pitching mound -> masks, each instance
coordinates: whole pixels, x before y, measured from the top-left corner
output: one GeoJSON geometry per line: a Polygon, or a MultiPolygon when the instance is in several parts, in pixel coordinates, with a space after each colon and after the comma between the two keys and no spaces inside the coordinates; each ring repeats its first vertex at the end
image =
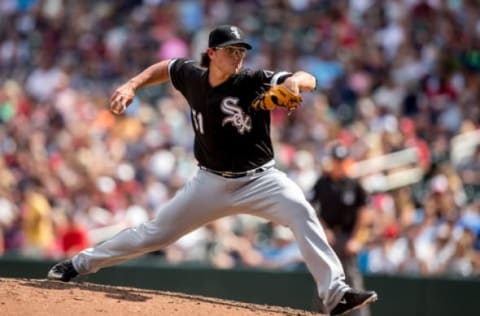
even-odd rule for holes
{"type": "Polygon", "coordinates": [[[319,315],[304,311],[281,307],[251,304],[198,296],[184,294],[124,287],[110,286],[88,283],[65,283],[40,279],[16,279],[0,278],[0,310],[2,315],[43,315],[47,316],[58,315],[66,315],[70,316],[79,315],[150,315],[181,316],[185,315],[192,316],[260,316],[287,315],[296,316],[319,315]]]}

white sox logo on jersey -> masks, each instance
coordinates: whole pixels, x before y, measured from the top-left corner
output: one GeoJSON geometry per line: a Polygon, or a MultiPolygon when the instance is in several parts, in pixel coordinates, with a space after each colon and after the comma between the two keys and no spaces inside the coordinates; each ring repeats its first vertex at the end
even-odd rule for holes
{"type": "Polygon", "coordinates": [[[238,132],[243,135],[245,132],[249,132],[252,127],[251,120],[250,116],[246,115],[243,111],[238,105],[239,98],[228,97],[223,100],[221,104],[221,108],[224,113],[229,115],[222,121],[222,126],[224,126],[228,123],[230,123],[237,128],[238,132]]]}

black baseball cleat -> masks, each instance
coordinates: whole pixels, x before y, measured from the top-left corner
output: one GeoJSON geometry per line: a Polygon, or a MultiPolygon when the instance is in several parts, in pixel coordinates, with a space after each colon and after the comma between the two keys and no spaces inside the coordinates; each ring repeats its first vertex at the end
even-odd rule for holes
{"type": "Polygon", "coordinates": [[[366,305],[376,301],[378,299],[378,295],[373,291],[358,291],[350,290],[345,293],[343,297],[333,310],[331,311],[331,315],[343,315],[347,313],[360,308],[366,305]]]}
{"type": "Polygon", "coordinates": [[[52,280],[56,280],[65,282],[69,282],[70,280],[78,275],[78,273],[75,269],[73,265],[71,260],[67,260],[62,262],[58,263],[51,268],[48,273],[47,278],[52,280]]]}

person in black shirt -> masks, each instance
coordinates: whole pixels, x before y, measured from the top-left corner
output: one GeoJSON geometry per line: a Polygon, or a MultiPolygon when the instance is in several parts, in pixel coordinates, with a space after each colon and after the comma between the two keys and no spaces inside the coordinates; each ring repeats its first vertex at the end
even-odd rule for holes
{"type": "Polygon", "coordinates": [[[115,90],[111,98],[111,110],[116,114],[122,114],[133,99],[139,88],[170,81],[174,87],[181,92],[190,105],[192,123],[195,134],[194,143],[194,153],[199,165],[198,171],[190,181],[156,214],[155,218],[137,227],[124,230],[112,238],[92,248],[80,252],[71,259],[58,263],[48,272],[48,278],[57,280],[68,281],[79,274],[84,275],[167,246],[185,234],[220,217],[241,213],[246,213],[262,217],[290,228],[295,236],[308,267],[315,279],[324,312],[338,315],[376,300],[378,295],[374,292],[357,292],[345,283],[343,270],[340,262],[326,240],[325,235],[314,210],[299,187],[282,172],[274,168],[274,155],[270,134],[270,111],[255,110],[251,105],[256,96],[273,85],[283,85],[294,93],[314,91],[317,80],[310,74],[303,71],[296,72],[241,69],[247,52],[252,47],[245,40],[240,29],[236,26],[222,25],[211,31],[207,50],[203,54],[200,64],[190,59],[180,58],[161,61],[149,67],[115,90]]]}
{"type": "MultiPolygon", "coordinates": [[[[348,168],[350,162],[348,148],[339,143],[333,143],[327,156],[323,162],[324,170],[313,187],[310,200],[315,208],[326,233],[329,242],[341,261],[346,275],[346,281],[357,289],[363,288],[363,279],[358,267],[357,254],[361,249],[368,220],[367,194],[357,179],[352,178],[348,176],[348,168]]],[[[365,316],[370,314],[368,308],[363,308],[351,313],[350,316],[365,316]]]]}

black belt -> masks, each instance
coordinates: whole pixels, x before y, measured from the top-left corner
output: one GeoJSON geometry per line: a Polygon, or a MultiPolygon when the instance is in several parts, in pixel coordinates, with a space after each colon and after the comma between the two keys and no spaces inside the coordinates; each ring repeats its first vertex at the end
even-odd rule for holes
{"type": "Polygon", "coordinates": [[[255,175],[256,174],[261,173],[270,169],[274,166],[273,165],[267,166],[263,166],[258,168],[245,171],[241,172],[223,171],[218,171],[207,168],[203,166],[199,165],[199,169],[227,178],[239,178],[247,176],[255,175]]]}

